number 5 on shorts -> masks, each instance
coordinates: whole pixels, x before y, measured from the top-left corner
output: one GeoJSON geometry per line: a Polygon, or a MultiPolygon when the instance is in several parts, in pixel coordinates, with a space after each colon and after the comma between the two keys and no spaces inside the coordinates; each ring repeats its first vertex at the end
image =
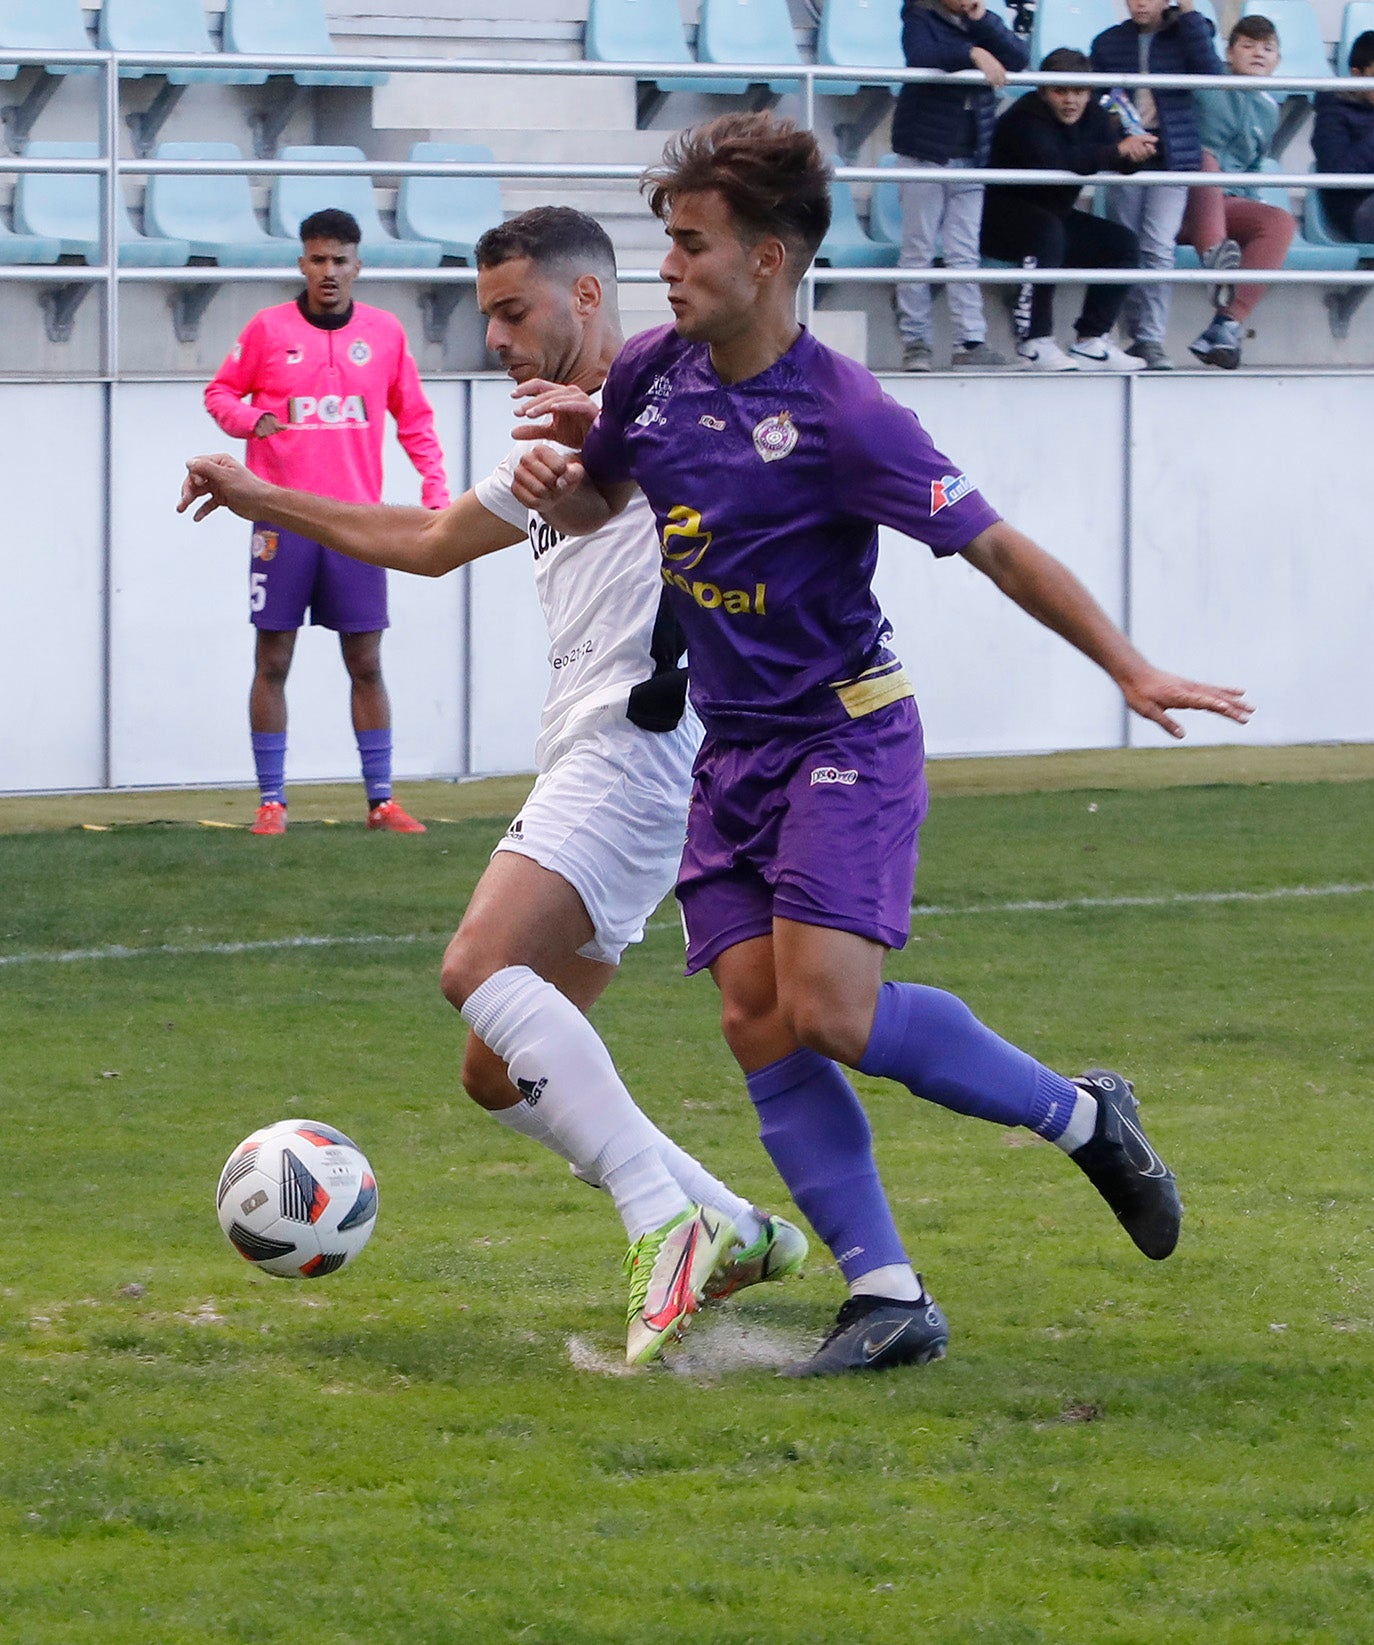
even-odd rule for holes
{"type": "Polygon", "coordinates": [[[250,572],[250,611],[259,612],[264,609],[267,599],[267,574],[263,572],[250,572]]]}

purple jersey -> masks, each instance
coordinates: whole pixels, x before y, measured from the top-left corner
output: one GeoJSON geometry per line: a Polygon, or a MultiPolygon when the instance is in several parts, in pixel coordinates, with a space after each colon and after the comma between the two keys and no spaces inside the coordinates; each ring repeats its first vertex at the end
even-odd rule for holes
{"type": "Polygon", "coordinates": [[[912,693],[899,661],[888,650],[889,628],[872,592],[880,523],[922,540],[940,556],[959,552],[999,517],[957,467],[936,450],[915,416],[888,397],[868,370],[820,344],[806,330],[777,362],[755,377],[727,387],[716,376],[707,345],[685,341],[669,326],[634,337],[619,353],[604,387],[601,413],[584,446],[583,461],[593,481],[637,481],[657,517],[664,575],[688,638],[693,701],[710,732],[728,740],[755,741],[858,717],[912,693]]]}

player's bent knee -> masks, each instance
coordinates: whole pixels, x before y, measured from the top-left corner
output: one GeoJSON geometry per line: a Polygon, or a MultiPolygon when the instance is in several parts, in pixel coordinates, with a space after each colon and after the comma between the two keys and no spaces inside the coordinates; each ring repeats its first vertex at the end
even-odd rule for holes
{"type": "Polygon", "coordinates": [[[463,940],[461,932],[450,941],[441,966],[440,985],[443,996],[459,1011],[473,992],[499,968],[484,960],[473,944],[463,940]]]}
{"type": "Polygon", "coordinates": [[[861,1061],[871,1030],[872,1012],[865,1013],[845,1004],[812,995],[805,995],[789,1003],[786,1014],[791,1034],[800,1045],[825,1057],[852,1067],[861,1061]]]}

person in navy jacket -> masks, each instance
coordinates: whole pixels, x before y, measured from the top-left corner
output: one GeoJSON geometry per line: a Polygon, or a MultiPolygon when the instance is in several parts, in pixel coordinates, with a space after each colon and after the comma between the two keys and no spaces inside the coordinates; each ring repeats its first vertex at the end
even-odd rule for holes
{"type": "MultiPolygon", "coordinates": [[[[985,0],[905,0],[902,16],[904,57],[908,67],[938,69],[950,74],[975,68],[988,83],[904,84],[893,119],[893,147],[905,165],[944,169],[986,165],[995,119],[995,89],[1005,86],[1007,71],[1025,69],[1029,58],[1025,44],[987,10],[985,0]]],[[[947,268],[978,268],[983,186],[934,180],[901,185],[903,236],[899,267],[924,268],[932,265],[939,242],[947,268]]],[[[955,282],[946,286],[956,337],[952,363],[955,369],[1005,366],[1009,362],[986,344],[986,326],[980,290],[976,283],[955,282]]],[[[932,292],[929,284],[912,282],[897,286],[898,326],[903,346],[903,370],[932,370],[932,292]]]]}
{"type": "MultiPolygon", "coordinates": [[[[1322,93],[1317,96],[1312,142],[1317,170],[1329,173],[1374,173],[1374,31],[1367,31],[1355,38],[1348,63],[1350,76],[1371,77],[1371,91],[1322,93]]],[[[1355,189],[1322,190],[1321,201],[1333,226],[1356,242],[1374,242],[1374,192],[1355,189]]]]}
{"type": "MultiPolygon", "coordinates": [[[[1164,0],[1127,0],[1129,20],[1101,32],[1091,44],[1091,65],[1095,72],[1223,75],[1228,72],[1215,51],[1213,25],[1186,0],[1171,5],[1164,0]]],[[[1108,216],[1130,228],[1137,238],[1143,268],[1173,268],[1174,250],[1189,195],[1185,186],[1113,187],[1106,193],[1108,216]]],[[[1190,91],[1136,89],[1129,94],[1143,129],[1159,139],[1152,167],[1173,171],[1200,170],[1202,162],[1198,117],[1190,91]]],[[[1132,286],[1123,310],[1123,322],[1135,341],[1128,351],[1143,360],[1149,370],[1173,369],[1164,347],[1169,307],[1169,286],[1158,284],[1132,286]]]]}

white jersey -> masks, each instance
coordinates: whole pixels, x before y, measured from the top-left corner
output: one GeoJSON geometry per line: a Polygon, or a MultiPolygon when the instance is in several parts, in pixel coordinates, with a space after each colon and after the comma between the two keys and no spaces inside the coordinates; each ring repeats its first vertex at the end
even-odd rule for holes
{"type": "Polygon", "coordinates": [[[662,595],[661,560],[653,514],[637,488],[626,508],[595,533],[566,538],[516,501],[511,491],[514,471],[524,450],[518,448],[472,489],[479,503],[495,516],[527,532],[534,558],[536,588],[549,634],[550,685],[543,705],[540,733],[535,746],[536,767],[541,772],[582,723],[604,707],[625,703],[632,688],[655,674],[651,642],[662,595]]]}

